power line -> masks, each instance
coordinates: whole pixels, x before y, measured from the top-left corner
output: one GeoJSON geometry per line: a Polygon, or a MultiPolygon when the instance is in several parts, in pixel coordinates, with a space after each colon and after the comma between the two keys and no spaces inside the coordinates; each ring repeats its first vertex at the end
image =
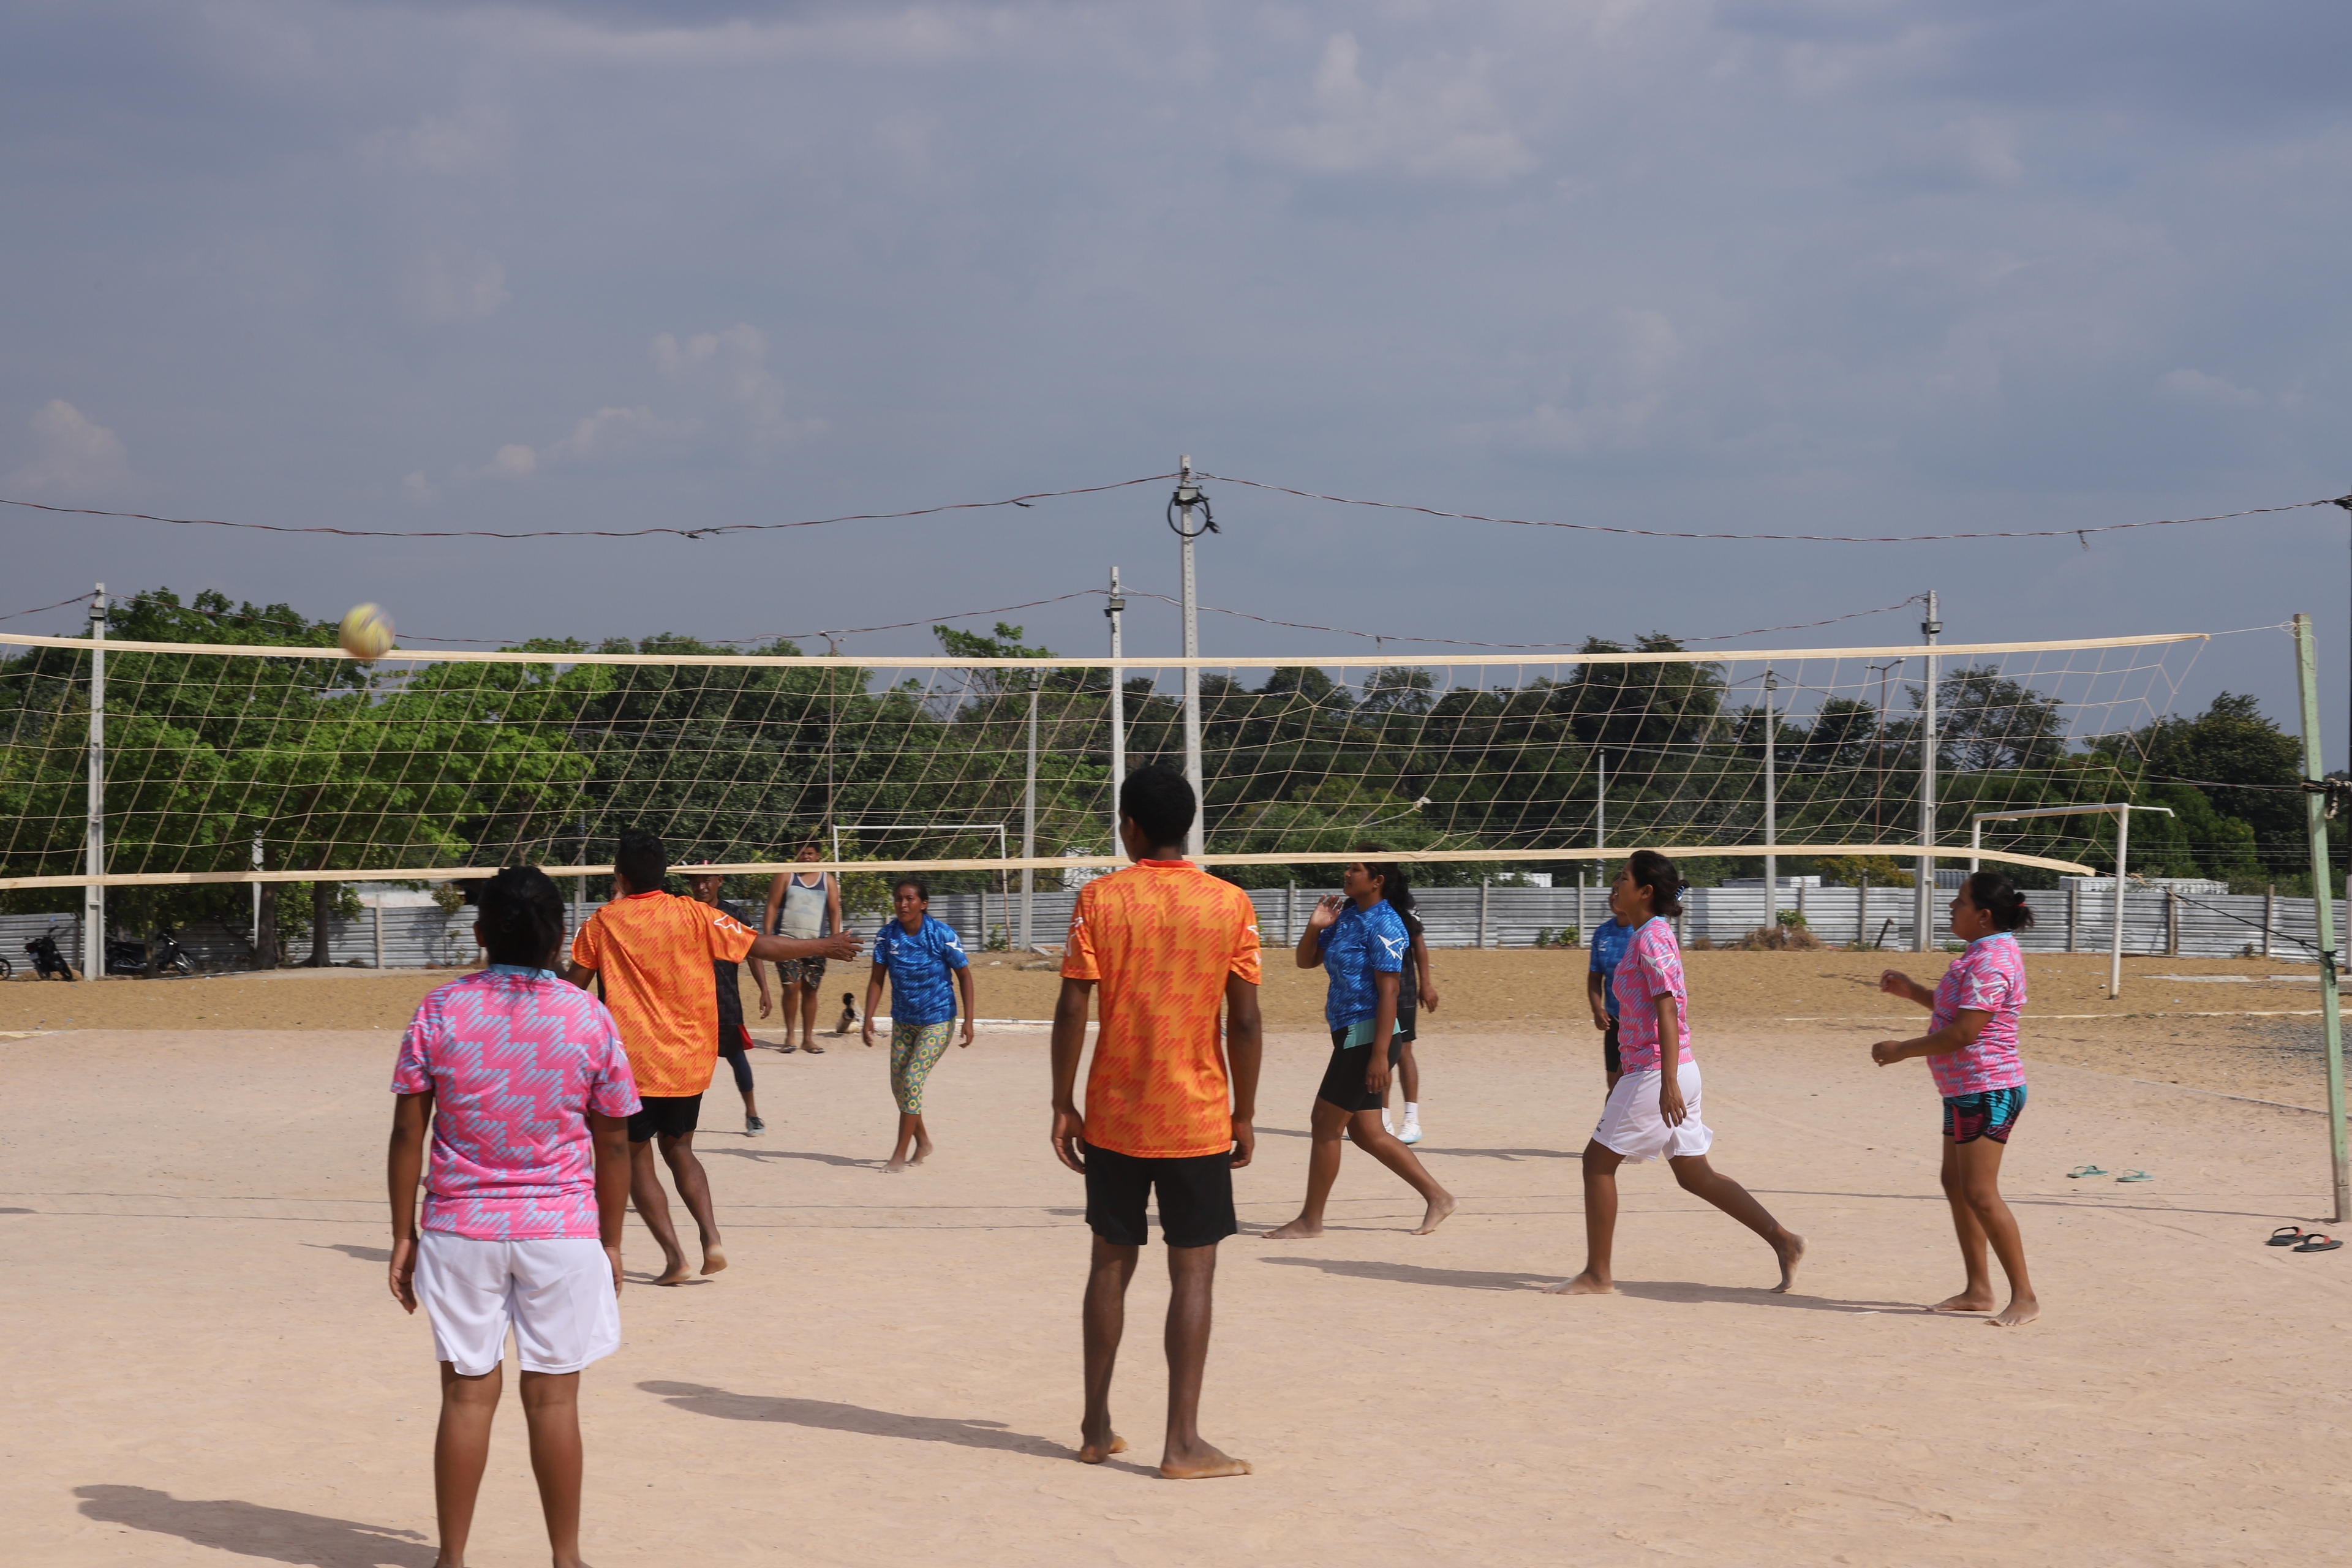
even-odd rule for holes
{"type": "Polygon", "coordinates": [[[1417,504],[1343,497],[1234,477],[1198,472],[1196,478],[1212,482],[1233,484],[1332,503],[1417,513],[1439,519],[1484,521],[1517,526],[1551,528],[1641,537],[1696,541],[1724,541],[1901,543],[1982,539],[2078,538],[2087,542],[2087,535],[2116,531],[2200,523],[2324,506],[2339,506],[2352,511],[2352,495],[2244,510],[2222,514],[2059,529],[1969,531],[1908,535],[1863,536],[1689,531],[1507,517],[1448,510],[1417,504]]]}

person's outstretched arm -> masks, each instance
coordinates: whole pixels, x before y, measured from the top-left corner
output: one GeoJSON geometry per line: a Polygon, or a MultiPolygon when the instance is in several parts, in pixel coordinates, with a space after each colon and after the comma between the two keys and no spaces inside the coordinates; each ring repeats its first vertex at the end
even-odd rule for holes
{"type": "Polygon", "coordinates": [[[1082,1174],[1086,1167],[1080,1147],[1085,1142],[1085,1121],[1076,1101],[1076,1079],[1084,1047],[1090,1001],[1096,981],[1064,977],[1057,1000],[1051,1036],[1052,1121],[1049,1139],[1057,1158],[1068,1168],[1082,1174]]]}
{"type": "Polygon", "coordinates": [[[1933,1007],[1934,991],[1919,984],[1899,971],[1891,968],[1882,972],[1879,987],[1883,993],[1910,1001],[1924,1007],[1933,1007]]]}
{"type": "Polygon", "coordinates": [[[423,1171],[426,1137],[435,1099],[430,1091],[398,1095],[387,1157],[387,1179],[393,1243],[387,1282],[393,1298],[412,1315],[418,1306],[414,1286],[417,1242],[416,1199],[423,1171]]]}
{"type": "Polygon", "coordinates": [[[1255,1152],[1255,1105],[1262,1063],[1262,1022],[1258,985],[1229,973],[1225,984],[1225,1046],[1233,1098],[1234,1167],[1238,1168],[1250,1164],[1255,1152]]]}
{"type": "Polygon", "coordinates": [[[1925,1037],[1909,1040],[1881,1040],[1872,1047],[1873,1060],[1882,1066],[1914,1058],[1947,1055],[1973,1046],[1992,1016],[1989,1011],[1965,1009],[1958,1011],[1950,1023],[1925,1037]]]}
{"type": "Polygon", "coordinates": [[[863,950],[864,945],[855,934],[838,931],[835,936],[804,939],[766,935],[756,936],[748,955],[754,960],[774,961],[816,957],[844,961],[854,960],[863,950]]]}

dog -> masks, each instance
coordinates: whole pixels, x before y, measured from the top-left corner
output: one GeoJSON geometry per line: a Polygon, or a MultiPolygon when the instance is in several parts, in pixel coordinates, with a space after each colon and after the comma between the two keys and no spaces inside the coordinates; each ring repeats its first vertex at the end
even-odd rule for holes
{"type": "Polygon", "coordinates": [[[843,1007],[840,1017],[833,1033],[838,1037],[846,1035],[858,1024],[858,1016],[855,1005],[853,993],[845,992],[842,998],[843,1007]]]}

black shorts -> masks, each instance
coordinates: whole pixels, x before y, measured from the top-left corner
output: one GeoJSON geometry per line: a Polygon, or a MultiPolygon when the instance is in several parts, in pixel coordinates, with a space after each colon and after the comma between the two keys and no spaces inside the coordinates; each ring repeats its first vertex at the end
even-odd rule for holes
{"type": "MultiPolygon", "coordinates": [[[[1349,1112],[1381,1110],[1384,1097],[1368,1090],[1364,1081],[1370,1064],[1370,1044],[1346,1048],[1339,1044],[1348,1032],[1344,1029],[1331,1030],[1334,1049],[1316,1097],[1349,1112]]],[[[1389,1062],[1392,1068],[1401,1064],[1402,1039],[1392,1035],[1389,1048],[1389,1062]]]]}
{"type": "Polygon", "coordinates": [[[1086,1219],[1094,1234],[1114,1246],[1148,1246],[1147,1195],[1156,1187],[1164,1241],[1172,1247],[1209,1247],[1237,1232],[1230,1152],[1191,1157],[1145,1159],[1088,1145],[1083,1145],[1087,1201],[1086,1219]]]}
{"type": "Polygon", "coordinates": [[[633,1144],[652,1141],[656,1135],[673,1139],[687,1136],[697,1130],[702,1095],[687,1097],[641,1097],[642,1109],[628,1119],[628,1139],[633,1144]]]}
{"type": "Polygon", "coordinates": [[[1612,1020],[1603,1034],[1603,1050],[1605,1071],[1614,1074],[1622,1072],[1619,1025],[1612,1020]]]}
{"type": "MultiPolygon", "coordinates": [[[[1397,1016],[1397,1032],[1393,1040],[1402,1043],[1411,1043],[1417,1039],[1417,1007],[1400,1007],[1397,1016]]],[[[1399,1053],[1392,1050],[1391,1058],[1392,1065],[1399,1060],[1399,1053]]]]}

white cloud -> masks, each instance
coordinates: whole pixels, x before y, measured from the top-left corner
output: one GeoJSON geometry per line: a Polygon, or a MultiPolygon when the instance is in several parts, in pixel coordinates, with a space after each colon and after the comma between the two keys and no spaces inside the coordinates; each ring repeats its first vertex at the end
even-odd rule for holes
{"type": "Polygon", "coordinates": [[[994,10],[910,6],[892,12],[858,8],[803,22],[757,22],[739,17],[710,26],[617,26],[547,9],[500,6],[471,13],[463,19],[466,28],[496,48],[532,57],[640,65],[746,65],[814,58],[877,62],[931,62],[967,56],[987,37],[1018,27],[1020,16],[994,10]]]}
{"type": "Polygon", "coordinates": [[[423,258],[412,273],[405,293],[411,309],[425,321],[441,322],[488,318],[511,298],[505,283],[502,265],[494,258],[481,258],[470,263],[452,264],[436,250],[423,258]]]}
{"type": "Polygon", "coordinates": [[[2193,369],[2176,368],[2157,378],[2155,384],[2160,394],[2179,401],[2210,406],[2255,406],[2264,401],[2261,393],[2236,384],[2221,377],[2193,369]]]}
{"type": "Polygon", "coordinates": [[[402,482],[403,496],[414,504],[431,505],[438,500],[440,492],[422,470],[415,470],[405,476],[402,482]]]}
{"type": "Polygon", "coordinates": [[[794,421],[784,413],[788,388],[766,368],[767,344],[764,333],[746,323],[739,323],[720,332],[696,334],[682,341],[667,331],[656,336],[649,347],[655,364],[667,380],[719,396],[747,423],[754,447],[787,444],[824,427],[822,421],[794,421]]]}
{"type": "Polygon", "coordinates": [[[499,447],[484,473],[486,477],[520,479],[534,477],[538,468],[537,455],[529,445],[509,444],[499,447]]]}
{"type": "Polygon", "coordinates": [[[381,131],[367,140],[366,149],[376,155],[397,158],[436,174],[460,174],[495,166],[504,162],[512,143],[505,113],[497,108],[476,105],[446,116],[425,115],[407,129],[381,131]]]}
{"type": "Polygon", "coordinates": [[[1486,185],[1500,184],[1537,166],[1536,155],[1507,123],[1486,79],[1488,58],[1411,61],[1398,67],[1374,86],[1364,79],[1360,48],[1352,32],[1339,32],[1328,39],[1312,89],[1316,117],[1311,122],[1280,127],[1263,138],[1264,150],[1275,161],[1307,174],[1336,175],[1390,170],[1416,177],[1486,185]]]}
{"type": "Polygon", "coordinates": [[[66,400],[52,399],[31,417],[29,424],[39,448],[39,456],[10,475],[12,484],[26,490],[79,495],[119,489],[130,481],[127,447],[112,429],[96,424],[66,400]]]}

